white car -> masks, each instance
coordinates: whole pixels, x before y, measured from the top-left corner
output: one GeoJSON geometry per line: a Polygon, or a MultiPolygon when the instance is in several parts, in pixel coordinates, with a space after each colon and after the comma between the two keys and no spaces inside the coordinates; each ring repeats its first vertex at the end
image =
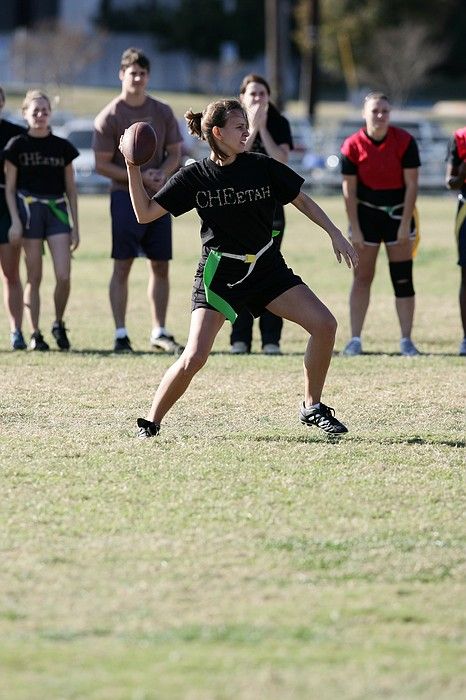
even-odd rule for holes
{"type": "Polygon", "coordinates": [[[76,147],[80,154],[73,162],[75,177],[77,188],[80,193],[103,193],[109,191],[110,180],[96,172],[94,152],[92,148],[92,140],[94,127],[92,119],[73,119],[66,122],[63,126],[52,129],[56,135],[67,139],[76,147]]]}

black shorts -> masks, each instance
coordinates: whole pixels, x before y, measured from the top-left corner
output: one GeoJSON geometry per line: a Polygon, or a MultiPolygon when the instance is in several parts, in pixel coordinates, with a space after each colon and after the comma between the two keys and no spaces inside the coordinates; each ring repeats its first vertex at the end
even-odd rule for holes
{"type": "Polygon", "coordinates": [[[462,267],[466,267],[466,201],[463,195],[460,195],[458,205],[455,230],[458,250],[458,265],[462,267]]]}
{"type": "Polygon", "coordinates": [[[111,193],[112,243],[112,249],[111,258],[119,260],[125,260],[145,256],[151,260],[166,261],[172,259],[172,234],[171,215],[167,214],[157,220],[144,224],[138,223],[131,202],[129,191],[118,190],[111,193]]]}
{"type": "Polygon", "coordinates": [[[5,244],[9,243],[9,238],[8,233],[11,225],[11,221],[7,204],[5,198],[4,190],[2,187],[0,190],[0,244],[5,244]]]}
{"type": "MultiPolygon", "coordinates": [[[[265,254],[260,258],[251,274],[244,281],[233,287],[227,285],[240,279],[246,274],[248,267],[244,262],[222,258],[211,284],[210,288],[230,305],[238,315],[241,310],[247,310],[256,318],[262,314],[269,303],[292,287],[303,284],[303,280],[288,267],[279,251],[274,246],[270,252],[265,254]]],[[[205,258],[200,261],[196,272],[192,294],[192,310],[199,308],[215,309],[207,300],[203,277],[205,258]]]]}
{"type": "MultiPolygon", "coordinates": [[[[359,224],[366,244],[372,246],[379,246],[382,242],[386,245],[394,245],[397,241],[397,235],[401,218],[395,218],[382,210],[369,207],[359,203],[357,208],[359,224]]],[[[414,218],[412,217],[410,231],[410,240],[415,241],[416,237],[416,227],[414,218]]],[[[398,208],[395,213],[396,216],[401,217],[402,208],[398,208]]],[[[348,236],[351,240],[351,229],[348,236]]]]}
{"type": "Polygon", "coordinates": [[[63,196],[51,195],[41,195],[35,196],[23,190],[17,197],[17,202],[18,212],[23,228],[23,237],[27,239],[44,240],[51,236],[59,234],[70,234],[71,228],[68,212],[68,208],[63,196]],[[51,204],[46,204],[47,200],[51,204]],[[31,196],[30,200],[26,199],[31,196]]]}

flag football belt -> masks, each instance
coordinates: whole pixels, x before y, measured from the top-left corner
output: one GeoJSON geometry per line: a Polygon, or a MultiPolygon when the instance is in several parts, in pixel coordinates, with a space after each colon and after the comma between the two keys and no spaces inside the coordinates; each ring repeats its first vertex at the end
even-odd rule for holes
{"type": "Polygon", "coordinates": [[[54,199],[42,198],[24,194],[18,191],[17,194],[23,202],[26,214],[26,224],[25,228],[29,230],[31,217],[30,205],[34,203],[41,203],[47,205],[58,220],[69,227],[70,223],[68,213],[59,208],[58,204],[67,203],[64,197],[54,199]]]}
{"type": "Polygon", "coordinates": [[[398,220],[402,220],[402,214],[395,214],[395,210],[403,209],[404,205],[403,203],[391,206],[377,205],[364,201],[358,199],[358,203],[364,206],[382,211],[386,213],[390,218],[398,220]]]}
{"type": "Polygon", "coordinates": [[[231,305],[224,299],[214,292],[210,287],[217,269],[222,257],[238,260],[243,262],[249,265],[247,272],[241,279],[233,283],[227,283],[227,287],[231,288],[243,282],[252,272],[258,259],[272,246],[274,237],[280,234],[279,230],[273,230],[271,240],[255,254],[236,254],[213,250],[210,251],[205,264],[203,272],[203,279],[207,302],[214,308],[221,313],[233,324],[236,320],[237,314],[231,305]]]}
{"type": "MultiPolygon", "coordinates": [[[[395,220],[402,220],[402,215],[393,214],[396,210],[404,207],[404,204],[400,204],[391,206],[375,205],[371,203],[360,200],[358,200],[358,203],[364,206],[382,211],[383,211],[391,218],[395,220]]],[[[414,208],[412,217],[413,216],[415,228],[414,229],[415,235],[413,249],[413,257],[416,256],[420,240],[419,217],[416,206],[414,208]]]]}

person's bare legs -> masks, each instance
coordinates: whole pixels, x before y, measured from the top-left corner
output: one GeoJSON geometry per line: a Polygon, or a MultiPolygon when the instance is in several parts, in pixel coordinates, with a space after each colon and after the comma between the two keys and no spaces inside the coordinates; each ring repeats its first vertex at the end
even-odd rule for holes
{"type": "Polygon", "coordinates": [[[21,246],[15,246],[8,244],[0,244],[0,264],[3,280],[3,296],[5,308],[9,318],[10,330],[21,330],[22,326],[23,312],[23,290],[19,270],[20,264],[21,246]]]}
{"type": "Polygon", "coordinates": [[[129,275],[134,259],[119,260],[114,259],[113,271],[109,287],[109,294],[112,311],[116,328],[121,328],[125,327],[125,323],[128,297],[128,281],[129,275]]]}
{"type": "Polygon", "coordinates": [[[309,406],[320,402],[322,393],[334,346],[337,323],[334,317],[327,308],[305,284],[293,287],[272,301],[267,307],[271,312],[286,319],[293,321],[304,328],[310,335],[304,357],[305,406],[309,406]]]}
{"type": "Polygon", "coordinates": [[[24,307],[32,332],[37,332],[39,329],[40,299],[39,290],[42,278],[42,249],[43,243],[42,239],[28,239],[24,238],[23,244],[25,255],[27,278],[24,290],[24,307]]]}
{"type": "MultiPolygon", "coordinates": [[[[408,297],[395,297],[395,305],[400,327],[401,337],[411,339],[415,307],[415,295],[408,297]]],[[[408,240],[401,243],[386,246],[387,254],[389,262],[404,262],[412,259],[412,242],[408,240]]]]}
{"type": "Polygon", "coordinates": [[[156,391],[147,419],[159,425],[163,418],[178,399],[184,394],[193,378],[206,362],[215,339],[226,318],[218,312],[210,309],[200,308],[192,312],[189,334],[186,346],[180,357],[167,371],[163,377],[156,391]]]}
{"type": "Polygon", "coordinates": [[[70,290],[71,255],[70,248],[70,235],[66,233],[49,236],[47,240],[49,248],[51,253],[56,281],[54,292],[54,300],[56,321],[62,322],[65,309],[69,298],[70,290]]]}
{"type": "Polygon", "coordinates": [[[163,261],[149,260],[149,278],[147,292],[151,313],[152,327],[164,328],[165,324],[169,297],[169,261],[163,261]]]}
{"type": "Polygon", "coordinates": [[[360,337],[369,305],[371,285],[375,274],[377,257],[379,250],[379,246],[366,245],[358,248],[359,258],[359,263],[357,267],[353,269],[353,281],[351,289],[349,302],[350,310],[350,319],[351,333],[352,337],[360,337]]]}

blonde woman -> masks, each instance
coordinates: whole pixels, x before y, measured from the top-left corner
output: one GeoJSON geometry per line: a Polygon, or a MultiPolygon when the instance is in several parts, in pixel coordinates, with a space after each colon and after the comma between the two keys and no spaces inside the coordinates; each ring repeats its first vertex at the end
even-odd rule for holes
{"type": "Polygon", "coordinates": [[[11,219],[9,238],[13,245],[24,245],[27,274],[24,296],[25,309],[32,331],[29,349],[37,351],[48,351],[49,347],[40,330],[40,286],[42,278],[42,258],[43,242],[46,241],[52,257],[56,281],[54,293],[55,318],[51,331],[60,350],[68,350],[70,346],[63,318],[70,291],[71,254],[79,245],[77,197],[72,161],[80,154],[70,142],[52,134],[50,127],[51,107],[49,97],[41,91],[34,90],[27,92],[23,105],[23,114],[28,126],[27,133],[13,138],[5,150],[6,197],[11,219]]]}

